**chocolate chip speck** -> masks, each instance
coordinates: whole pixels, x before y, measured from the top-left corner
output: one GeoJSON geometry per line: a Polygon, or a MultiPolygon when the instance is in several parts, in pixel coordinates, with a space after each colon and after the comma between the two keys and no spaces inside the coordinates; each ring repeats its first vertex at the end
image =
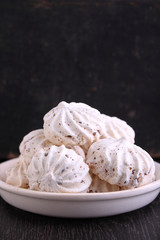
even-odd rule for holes
{"type": "Polygon", "coordinates": [[[72,138],[72,136],[70,135],[68,135],[65,137],[72,138]]]}

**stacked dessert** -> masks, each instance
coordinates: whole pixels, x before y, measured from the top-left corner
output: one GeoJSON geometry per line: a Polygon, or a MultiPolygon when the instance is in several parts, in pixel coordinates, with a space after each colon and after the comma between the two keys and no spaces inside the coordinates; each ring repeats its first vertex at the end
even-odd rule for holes
{"type": "Polygon", "coordinates": [[[40,191],[67,193],[98,192],[106,192],[117,191],[139,187],[149,183],[155,180],[155,166],[153,160],[147,152],[134,144],[135,140],[135,132],[126,122],[115,117],[112,117],[102,114],[96,109],[82,103],[73,103],[60,102],[58,106],[49,111],[44,117],[44,124],[43,129],[33,131],[24,137],[20,145],[20,155],[16,165],[7,172],[6,182],[15,186],[40,191]]]}

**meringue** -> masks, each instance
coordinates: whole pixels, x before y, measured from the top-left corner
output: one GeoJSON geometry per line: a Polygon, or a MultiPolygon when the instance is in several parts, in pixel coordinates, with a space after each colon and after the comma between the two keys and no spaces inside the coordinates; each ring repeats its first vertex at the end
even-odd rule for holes
{"type": "Polygon", "coordinates": [[[20,155],[17,162],[15,166],[10,169],[6,172],[6,183],[7,183],[14,186],[24,188],[28,188],[28,180],[26,176],[27,168],[27,166],[22,155],[20,155]]]}
{"type": "Polygon", "coordinates": [[[101,113],[97,110],[83,103],[77,103],[73,102],[69,103],[62,101],[45,115],[43,119],[44,120],[43,129],[34,130],[25,136],[19,146],[20,154],[16,165],[11,168],[6,174],[6,182],[17,187],[29,188],[33,190],[41,191],[65,193],[100,192],[110,192],[124,190],[142,186],[155,180],[155,166],[153,160],[148,153],[134,144],[135,140],[135,131],[126,122],[116,117],[111,117],[101,113]]]}
{"type": "Polygon", "coordinates": [[[121,187],[135,188],[146,184],[150,183],[155,180],[155,166],[153,160],[148,153],[141,148],[131,143],[124,138],[118,139],[108,138],[110,139],[103,139],[96,142],[92,144],[88,151],[87,157],[86,161],[89,166],[91,171],[95,174],[101,179],[113,185],[117,185],[121,187]]]}
{"type": "Polygon", "coordinates": [[[118,191],[123,190],[117,185],[112,185],[105,181],[100,179],[98,176],[92,173],[91,175],[92,179],[92,182],[90,186],[89,187],[89,191],[90,193],[94,193],[109,192],[118,191]]]}
{"type": "Polygon", "coordinates": [[[88,150],[89,146],[94,142],[101,138],[105,131],[105,125],[102,117],[99,111],[83,103],[79,103],[71,102],[73,103],[68,103],[64,102],[59,103],[58,106],[49,111],[44,117],[44,133],[45,137],[55,145],[61,146],[62,144],[67,145],[78,145],[82,147],[86,150],[88,150]]]}
{"type": "Polygon", "coordinates": [[[135,141],[135,133],[133,129],[123,120],[120,119],[116,117],[111,117],[104,114],[102,114],[103,119],[105,124],[106,131],[105,134],[105,138],[114,138],[118,139],[123,137],[132,143],[136,142],[135,141]]]}
{"type": "Polygon", "coordinates": [[[32,131],[25,136],[20,144],[19,149],[21,154],[24,158],[24,161],[27,163],[25,164],[29,164],[33,156],[36,152],[38,150],[44,147],[49,146],[52,144],[45,138],[43,129],[39,129],[37,130],[32,131]]]}
{"type": "Polygon", "coordinates": [[[47,148],[39,149],[33,157],[31,162],[29,166],[28,165],[27,177],[29,181],[29,188],[34,190],[52,192],[61,192],[59,193],[71,192],[75,193],[82,192],[87,192],[89,186],[91,182],[91,178],[89,173],[89,169],[88,165],[84,162],[82,157],[75,152],[74,150],[66,148],[63,144],[61,147],[53,146],[47,148]]]}

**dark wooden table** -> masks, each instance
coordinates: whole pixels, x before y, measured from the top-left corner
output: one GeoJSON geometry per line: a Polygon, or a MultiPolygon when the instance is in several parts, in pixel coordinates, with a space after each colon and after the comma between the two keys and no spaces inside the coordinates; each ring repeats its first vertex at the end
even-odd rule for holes
{"type": "Polygon", "coordinates": [[[118,240],[120,239],[125,240],[160,240],[160,194],[152,203],[140,209],[127,213],[115,216],[100,218],[78,219],[57,218],[38,215],[23,211],[11,206],[4,201],[0,197],[0,240],[27,240],[29,239],[36,240],[66,239],[71,240],[73,239],[78,240],[103,240],[101,239],[118,240]]]}

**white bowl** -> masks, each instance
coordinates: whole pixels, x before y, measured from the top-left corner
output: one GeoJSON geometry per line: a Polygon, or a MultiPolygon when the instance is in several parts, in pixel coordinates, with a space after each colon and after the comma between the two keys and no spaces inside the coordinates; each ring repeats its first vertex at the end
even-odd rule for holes
{"type": "Polygon", "coordinates": [[[44,215],[58,217],[80,218],[93,217],[101,217],[114,215],[123,213],[135,210],[144,206],[152,202],[156,198],[160,191],[160,164],[155,161],[156,171],[156,181],[145,186],[130,190],[126,190],[114,192],[100,193],[81,193],[77,194],[67,193],[55,193],[43,192],[26,189],[18,188],[5,183],[6,174],[6,170],[13,166],[16,163],[17,159],[13,159],[0,164],[0,194],[3,199],[8,203],[18,208],[31,212],[44,215]]]}

